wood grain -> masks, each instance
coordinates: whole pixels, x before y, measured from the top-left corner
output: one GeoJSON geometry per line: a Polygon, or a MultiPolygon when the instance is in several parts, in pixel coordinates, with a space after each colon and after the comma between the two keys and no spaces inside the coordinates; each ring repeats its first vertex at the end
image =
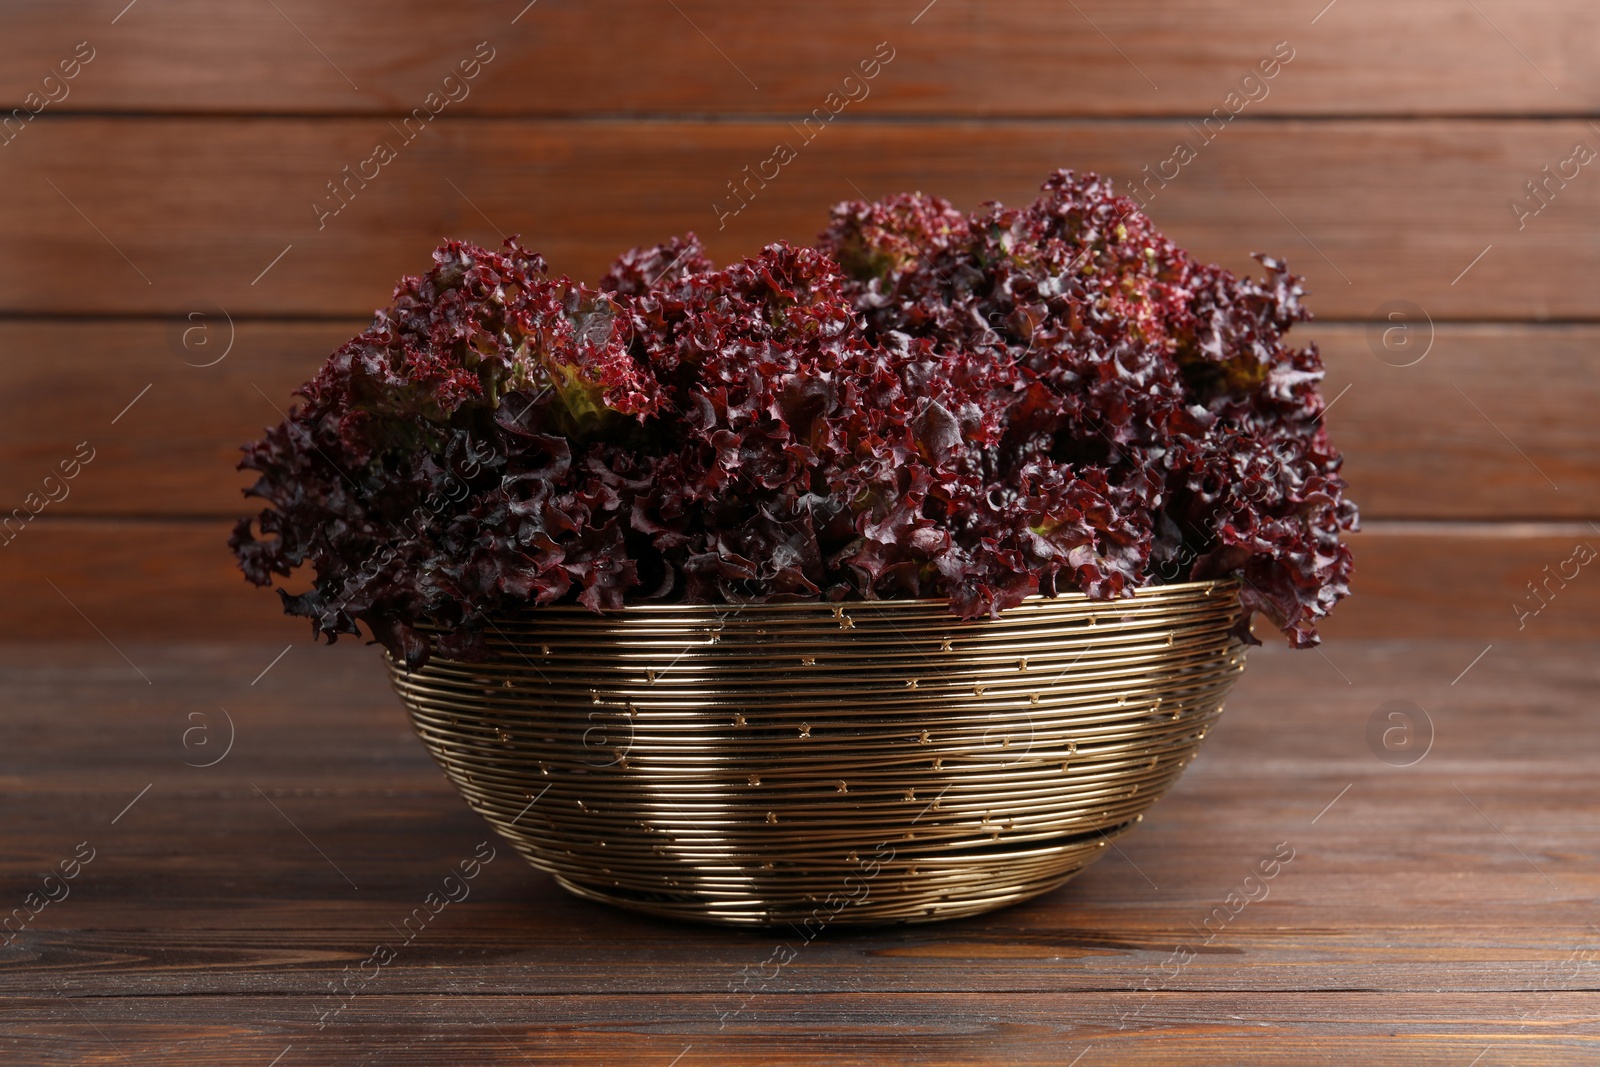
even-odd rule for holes
{"type": "MultiPolygon", "coordinates": [[[[225,545],[231,523],[217,520],[125,520],[55,519],[44,513],[0,550],[0,594],[8,608],[0,620],[0,640],[94,639],[97,629],[115,644],[150,636],[169,640],[244,637],[293,641],[310,633],[307,621],[282,617],[276,596],[245,583],[225,545]]],[[[1578,544],[1600,551],[1600,532],[1589,522],[1554,524],[1373,523],[1350,541],[1358,561],[1353,596],[1340,605],[1324,631],[1333,638],[1433,635],[1501,641],[1600,636],[1600,573],[1573,560],[1578,544]],[[1564,584],[1557,573],[1563,569],[1578,575],[1564,584]],[[1538,598],[1528,590],[1529,582],[1540,583],[1538,598]]],[[[1272,628],[1258,619],[1256,631],[1268,640],[1272,628]]],[[[302,576],[290,585],[297,591],[309,582],[302,576]]]]}
{"type": "MultiPolygon", "coordinates": [[[[364,315],[387,301],[396,277],[426,268],[430,251],[445,235],[494,242],[508,230],[548,256],[554,271],[594,280],[618,251],[693,229],[721,263],[777,240],[811,240],[836,200],[921,188],[970,209],[985,200],[1028,202],[1047,173],[1065,165],[1131,179],[1200,137],[1187,122],[840,123],[807,142],[790,122],[529,121],[457,119],[445,114],[408,144],[385,118],[309,120],[39,117],[30,144],[12,146],[0,225],[12,253],[0,261],[0,312],[184,314],[211,300],[234,315],[364,315]],[[797,158],[720,230],[719,215],[736,207],[727,185],[768,158],[779,141],[796,143],[797,158]],[[327,186],[370,157],[379,141],[395,144],[398,156],[340,201],[327,186]]],[[[1562,122],[1241,120],[1223,132],[1148,203],[1163,230],[1205,259],[1246,271],[1256,250],[1282,255],[1309,279],[1313,307],[1324,317],[1365,320],[1390,300],[1412,300],[1435,319],[1600,318],[1600,290],[1587,282],[1600,268],[1595,229],[1600,183],[1581,172],[1521,231],[1508,199],[1596,132],[1583,122],[1562,122]]]]}
{"type": "Polygon", "coordinates": [[[330,992],[489,831],[450,789],[411,736],[372,649],[295,647],[262,676],[278,647],[128,643],[148,683],[105,645],[0,646],[0,683],[12,699],[0,729],[0,809],[12,845],[0,859],[0,897],[19,900],[80,840],[97,850],[66,898],[45,908],[13,944],[0,949],[1,1044],[17,1062],[89,1061],[266,1063],[290,1047],[287,1063],[508,1061],[668,1061],[693,1045],[693,1062],[746,1062],[756,1049],[780,1062],[1068,1062],[1090,1045],[1109,1062],[1282,1062],[1283,1054],[1338,1049],[1347,1062],[1466,1062],[1489,1047],[1499,1063],[1582,1062],[1596,1047],[1595,940],[1589,918],[1600,875],[1585,836],[1596,812],[1586,745],[1600,679],[1596,644],[1555,640],[1474,660],[1475,642],[1342,642],[1319,655],[1259,648],[1195,766],[1118,849],[1059,892],[989,916],[931,926],[823,933],[767,984],[739,992],[738,981],[796,934],[721,930],[624,914],[569,897],[506,851],[341,1009],[330,992]],[[1369,718],[1398,698],[1428,711],[1433,747],[1412,767],[1388,766],[1366,747],[1369,718]],[[1268,892],[1206,941],[1198,925],[1280,841],[1295,850],[1268,892]],[[237,742],[220,761],[184,734],[199,725],[223,741],[219,706],[230,709],[237,742]],[[1196,953],[1175,975],[1164,967],[1181,945],[1196,953]],[[1537,729],[1506,730],[1508,712],[1537,729]]]}
{"type": "Polygon", "coordinates": [[[896,51],[860,108],[872,114],[1091,115],[1208,114],[1282,40],[1295,54],[1253,109],[1272,114],[1591,114],[1600,104],[1600,74],[1590,45],[1600,27],[1593,6],[1577,0],[1518,5],[1509,0],[1479,0],[1478,8],[1442,0],[1387,4],[1373,0],[1265,5],[1229,0],[1198,6],[1087,0],[1075,7],[1036,0],[999,4],[973,0],[905,0],[865,7],[840,0],[733,8],[698,0],[644,6],[609,0],[570,5],[509,0],[445,6],[420,3],[320,5],[311,0],[222,6],[191,0],[146,4],[117,18],[127,0],[77,0],[50,5],[9,5],[0,18],[0,99],[15,107],[84,38],[98,50],[58,106],[71,110],[341,113],[407,113],[483,40],[498,53],[459,108],[483,114],[808,113],[884,40],[896,51]]]}
{"type": "MultiPolygon", "coordinates": [[[[0,502],[15,507],[86,440],[96,456],[48,513],[54,516],[236,516],[253,510],[239,493],[251,478],[233,471],[241,443],[257,438],[294,401],[290,390],[314,374],[324,356],[367,323],[357,319],[326,322],[229,321],[214,312],[190,320],[0,321],[0,349],[28,355],[0,365],[0,394],[10,398],[16,414],[0,424],[0,502]],[[95,396],[86,402],[79,383],[93,380],[95,396]]],[[[1351,493],[1369,519],[1592,518],[1600,508],[1600,434],[1590,414],[1600,406],[1600,327],[1585,325],[1440,325],[1431,329],[1422,321],[1412,327],[1418,347],[1402,361],[1382,346],[1384,326],[1312,325],[1302,339],[1319,343],[1328,365],[1329,433],[1346,454],[1351,493]],[[1423,353],[1414,366],[1393,366],[1423,353]]]]}
{"type": "Polygon", "coordinates": [[[121,1062],[119,1052],[140,1064],[260,1067],[278,1054],[284,1067],[368,1062],[425,1067],[446,1063],[509,1065],[646,1063],[814,1065],[1012,1064],[1060,1067],[1074,1060],[1137,1065],[1320,1063],[1329,1053],[1375,1067],[1429,1062],[1465,1064],[1488,1049],[1497,1064],[1540,1066],[1591,1062],[1599,1044],[1593,1017],[1600,995],[1591,993],[1527,994],[1166,994],[1138,1020],[1119,1031],[1115,1021],[1138,1003],[1126,993],[1006,995],[987,999],[958,994],[769,995],[758,1020],[719,1029],[717,999],[693,996],[627,997],[514,997],[487,991],[465,996],[374,996],[352,1022],[317,1031],[314,1012],[279,998],[252,996],[117,1000],[35,998],[0,1003],[7,1031],[0,1044],[27,1062],[121,1062]]]}

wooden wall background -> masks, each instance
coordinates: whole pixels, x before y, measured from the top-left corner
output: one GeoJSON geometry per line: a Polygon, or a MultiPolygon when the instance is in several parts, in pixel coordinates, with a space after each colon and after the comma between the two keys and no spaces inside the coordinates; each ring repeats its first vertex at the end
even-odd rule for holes
{"type": "Polygon", "coordinates": [[[730,5],[687,0],[480,0],[469,5],[273,0],[74,0],[0,7],[0,102],[39,112],[4,128],[0,166],[0,511],[10,512],[85,441],[95,458],[0,554],[0,637],[305,637],[234,570],[223,540],[241,505],[235,447],[277,419],[291,392],[448,235],[490,242],[517,231],[559,271],[592,281],[616,251],[693,228],[721,263],[778,238],[809,240],[837,199],[921,188],[969,208],[986,199],[1025,201],[1050,169],[1066,165],[1131,179],[1166,158],[1283,41],[1295,56],[1149,205],[1157,224],[1203,257],[1246,270],[1251,251],[1278,253],[1308,277],[1335,404],[1328,418],[1368,527],[1357,539],[1356,595],[1327,629],[1334,636],[1445,634],[1495,641],[1600,634],[1600,565],[1547,594],[1548,605],[1520,631],[1514,607],[1583,541],[1600,547],[1600,161],[1548,185],[1543,210],[1519,220],[1509,204],[1585,144],[1600,150],[1600,11],[1590,0],[1291,0],[1285,4],[987,0],[730,5]],[[721,230],[713,205],[824,99],[883,41],[895,58],[783,172],[721,230]],[[395,130],[483,41],[494,56],[413,142],[395,130]],[[315,203],[382,140],[399,155],[319,229],[315,203]],[[1381,335],[1391,301],[1408,301],[1409,334],[1381,335]]]}

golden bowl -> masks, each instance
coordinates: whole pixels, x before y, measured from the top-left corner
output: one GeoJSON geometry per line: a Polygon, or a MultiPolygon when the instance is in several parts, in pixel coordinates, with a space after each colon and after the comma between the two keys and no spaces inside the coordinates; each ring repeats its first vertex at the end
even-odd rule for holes
{"type": "Polygon", "coordinates": [[[975,914],[1054,889],[1095,859],[1172,785],[1195,753],[1244,663],[1243,646],[1231,635],[1241,611],[1234,581],[1153,586],[1123,600],[1034,597],[994,619],[958,621],[941,600],[637,606],[603,614],[568,606],[537,608],[496,621],[490,632],[491,662],[434,659],[415,672],[390,659],[391,678],[424,743],[468,801],[533,864],[582,897],[674,918],[757,925],[792,923],[810,932],[832,923],[918,922],[975,914]]]}

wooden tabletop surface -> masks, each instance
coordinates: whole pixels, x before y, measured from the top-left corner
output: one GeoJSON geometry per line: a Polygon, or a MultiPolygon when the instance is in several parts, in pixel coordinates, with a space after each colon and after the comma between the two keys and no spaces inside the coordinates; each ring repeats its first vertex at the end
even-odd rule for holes
{"type": "Polygon", "coordinates": [[[966,921],[862,931],[834,928],[808,944],[790,929],[765,934],[657,921],[573,899],[514,855],[456,795],[410,733],[374,650],[350,643],[326,650],[300,641],[285,652],[270,646],[0,645],[1,908],[14,909],[0,957],[0,1059],[5,1062],[250,1065],[607,1063],[688,1067],[707,1063],[1110,1064],[1143,1063],[1421,1063],[1480,1067],[1600,1061],[1600,875],[1594,766],[1600,646],[1552,643],[1490,648],[1464,643],[1332,643],[1319,653],[1260,648],[1196,764],[1132,835],[1068,886],[1030,903],[966,921]],[[396,930],[470,856],[495,857],[407,943],[396,930]],[[372,963],[377,944],[400,944],[388,963],[372,963]],[[1276,855],[1275,878],[1244,881],[1276,855]]]}

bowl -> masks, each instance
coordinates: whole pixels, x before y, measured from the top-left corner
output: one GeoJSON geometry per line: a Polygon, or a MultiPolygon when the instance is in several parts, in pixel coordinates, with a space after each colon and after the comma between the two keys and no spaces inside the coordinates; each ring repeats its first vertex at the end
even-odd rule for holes
{"type": "Polygon", "coordinates": [[[1173,785],[1202,742],[1244,664],[1235,581],[1154,586],[1110,602],[1077,595],[1034,597],[996,617],[962,622],[939,600],[633,606],[599,614],[577,606],[544,606],[493,620],[484,663],[436,657],[414,672],[390,657],[390,677],[422,741],[463,795],[528,861],[580,897],[673,918],[750,925],[921,922],[980,913],[1051,891],[1096,859],[1173,785]]]}

